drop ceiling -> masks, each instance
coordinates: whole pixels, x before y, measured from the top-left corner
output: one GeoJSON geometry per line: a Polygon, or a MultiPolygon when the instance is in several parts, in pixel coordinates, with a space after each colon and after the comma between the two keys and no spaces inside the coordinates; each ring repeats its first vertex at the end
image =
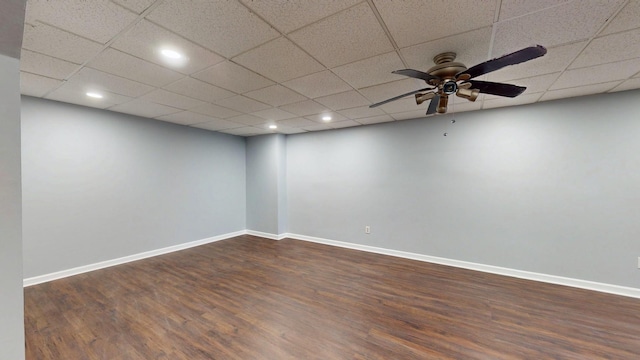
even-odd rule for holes
{"type": "Polygon", "coordinates": [[[460,112],[526,104],[549,100],[640,88],[640,0],[536,0],[458,0],[436,1],[410,0],[232,0],[199,1],[143,0],[28,0],[21,57],[21,94],[113,111],[242,136],[276,133],[291,134],[425,117],[428,102],[418,106],[412,96],[372,109],[368,105],[425,86],[424,82],[390,73],[395,69],[412,68],[424,71],[433,65],[432,56],[445,51],[457,52],[456,60],[470,66],[538,43],[548,48],[547,56],[488,74],[481,79],[527,86],[525,93],[513,99],[482,94],[474,103],[457,97],[450,111],[460,112]],[[181,51],[188,59],[182,64],[166,63],[159,50],[167,47],[181,51]],[[89,90],[103,93],[102,100],[85,96],[89,90]]]}

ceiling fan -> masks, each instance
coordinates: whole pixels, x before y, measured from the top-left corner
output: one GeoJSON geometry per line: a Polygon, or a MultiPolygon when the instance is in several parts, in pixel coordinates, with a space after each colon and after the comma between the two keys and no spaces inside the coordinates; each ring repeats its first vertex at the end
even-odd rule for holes
{"type": "Polygon", "coordinates": [[[446,113],[449,95],[455,95],[473,102],[482,93],[514,98],[524,92],[525,87],[510,84],[473,80],[471,79],[497,70],[507,66],[525,62],[545,55],[547,51],[545,47],[538,45],[520,50],[476,65],[468,68],[462,63],[454,62],[457,53],[447,52],[436,55],[433,59],[435,65],[425,72],[412,69],[397,70],[392,73],[406,76],[423,80],[431,86],[410,92],[370,105],[370,109],[415,94],[416,103],[421,105],[424,101],[431,100],[426,115],[437,113],[446,113]]]}

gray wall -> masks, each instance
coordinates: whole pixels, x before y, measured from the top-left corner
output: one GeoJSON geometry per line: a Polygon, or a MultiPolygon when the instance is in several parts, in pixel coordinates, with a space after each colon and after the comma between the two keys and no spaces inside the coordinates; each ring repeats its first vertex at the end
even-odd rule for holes
{"type": "Polygon", "coordinates": [[[451,115],[371,126],[288,136],[287,147],[289,231],[293,233],[496,266],[632,287],[640,287],[640,271],[637,267],[640,254],[640,114],[639,91],[534,104],[525,106],[456,114],[456,124],[450,124],[451,115]],[[365,225],[371,226],[371,235],[364,234],[365,225]]]}
{"type": "Polygon", "coordinates": [[[281,134],[272,134],[247,138],[247,170],[247,229],[276,235],[286,233],[286,180],[285,176],[286,170],[286,136],[281,134]]]}
{"type": "Polygon", "coordinates": [[[20,123],[19,60],[0,55],[0,116],[0,359],[24,359],[23,299],[22,280],[21,206],[20,123]]]}
{"type": "Polygon", "coordinates": [[[22,111],[23,168],[24,274],[27,278],[206,238],[245,229],[245,140],[240,137],[217,133],[116,113],[23,96],[22,111]]]}

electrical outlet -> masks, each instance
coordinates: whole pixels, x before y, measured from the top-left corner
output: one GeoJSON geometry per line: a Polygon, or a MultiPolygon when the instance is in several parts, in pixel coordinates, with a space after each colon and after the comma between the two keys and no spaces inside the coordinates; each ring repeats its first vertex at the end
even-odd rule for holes
{"type": "Polygon", "coordinates": [[[371,231],[370,226],[365,226],[365,232],[366,234],[370,234],[371,231]]]}

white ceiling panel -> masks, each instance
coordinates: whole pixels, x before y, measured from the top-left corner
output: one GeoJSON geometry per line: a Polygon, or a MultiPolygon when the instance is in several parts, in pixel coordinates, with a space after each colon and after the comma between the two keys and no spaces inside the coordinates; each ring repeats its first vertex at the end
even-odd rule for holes
{"type": "Polygon", "coordinates": [[[338,112],[347,118],[353,120],[357,119],[377,116],[386,114],[385,112],[378,108],[371,108],[368,106],[359,107],[341,110],[338,112]]]}
{"type": "Polygon", "coordinates": [[[222,106],[241,112],[250,113],[266,109],[270,107],[269,105],[263,103],[246,97],[241,95],[237,95],[235,96],[219,100],[216,101],[216,104],[222,106]]]}
{"type": "Polygon", "coordinates": [[[174,93],[161,89],[157,89],[141,97],[142,100],[148,101],[181,109],[188,109],[201,107],[206,105],[207,103],[202,101],[185,96],[174,93]]]}
{"type": "Polygon", "coordinates": [[[224,119],[242,114],[243,113],[227,108],[213,104],[207,104],[202,106],[190,109],[190,111],[218,118],[224,119]]]}
{"type": "Polygon", "coordinates": [[[351,120],[343,120],[345,121],[341,121],[329,123],[329,126],[334,129],[337,129],[351,127],[362,125],[361,123],[351,120]]]}
{"type": "Polygon", "coordinates": [[[497,23],[492,57],[500,56],[527,46],[538,44],[549,47],[576,41],[581,41],[591,38],[603,25],[605,21],[613,15],[623,0],[610,0],[608,1],[572,1],[565,4],[502,22],[497,23]]]}
{"type": "Polygon", "coordinates": [[[21,90],[23,94],[139,115],[190,126],[205,123],[201,128],[214,131],[231,128],[240,136],[322,130],[369,122],[393,119],[424,118],[429,102],[417,106],[413,95],[372,109],[369,104],[427,87],[424,81],[390,73],[405,68],[426,71],[433,66],[433,56],[443,52],[457,52],[456,60],[469,67],[534,44],[544,45],[549,52],[541,58],[500,69],[476,79],[527,86],[527,92],[513,99],[483,94],[474,102],[452,97],[446,117],[432,115],[428,118],[449,120],[456,113],[613,91],[640,89],[640,0],[489,0],[485,1],[463,0],[432,1],[414,0],[290,0],[267,1],[243,0],[198,1],[190,0],[28,0],[21,63],[21,90]],[[157,54],[162,46],[186,53],[186,63],[167,62],[157,54]],[[106,96],[101,102],[86,98],[86,91],[100,91],[106,96]],[[279,119],[279,129],[273,132],[264,125],[279,119]],[[332,112],[332,123],[322,123],[321,116],[332,112]]]}
{"type": "Polygon", "coordinates": [[[393,47],[368,3],[364,2],[360,4],[294,32],[289,35],[292,40],[327,67],[334,67],[380,54],[392,51],[393,47]]]}
{"type": "Polygon", "coordinates": [[[274,82],[256,73],[234,63],[229,61],[225,61],[202,71],[194,74],[193,77],[209,83],[232,91],[241,94],[250,91],[276,84],[274,82]]]}
{"type": "Polygon", "coordinates": [[[335,74],[339,76],[353,87],[357,89],[379,84],[393,81],[398,79],[398,75],[392,74],[392,71],[406,68],[397,53],[394,51],[385,54],[374,56],[370,58],[358,61],[331,69],[335,74]]]}
{"type": "Polygon", "coordinates": [[[293,43],[284,37],[281,37],[277,39],[260,46],[245,53],[232,60],[277,82],[283,82],[288,80],[324,70],[323,66],[293,43]]]}
{"type": "Polygon", "coordinates": [[[353,90],[345,92],[317,98],[314,100],[319,103],[333,110],[339,110],[356,107],[364,105],[369,105],[370,103],[367,99],[357,92],[353,90]]]}
{"type": "Polygon", "coordinates": [[[621,83],[620,81],[614,81],[605,83],[590,85],[557,90],[548,91],[541,97],[539,101],[543,101],[554,100],[558,99],[589,95],[607,92],[615,87],[621,83]]]}
{"type": "Polygon", "coordinates": [[[111,46],[116,49],[128,53],[145,60],[162,66],[167,67],[185,74],[190,74],[226,60],[224,58],[206,49],[187,40],[182,37],[148,21],[143,21],[139,22],[131,29],[117,39],[111,46]],[[179,52],[187,58],[183,60],[172,60],[162,56],[160,52],[164,49],[167,49],[179,52]]]}
{"type": "Polygon", "coordinates": [[[491,27],[487,27],[478,30],[424,43],[410,47],[401,49],[401,52],[405,58],[410,68],[425,71],[434,66],[433,57],[444,52],[456,52],[456,62],[460,62],[470,67],[484,61],[488,60],[488,50],[491,39],[491,27]]]}
{"type": "Polygon", "coordinates": [[[627,60],[609,64],[605,64],[584,68],[574,69],[565,71],[549,89],[554,90],[565,88],[608,82],[614,80],[624,80],[634,75],[640,71],[640,62],[633,60],[627,60]]]}
{"type": "Polygon", "coordinates": [[[348,84],[330,71],[326,70],[321,72],[299,78],[285,82],[283,85],[297,92],[310,98],[314,98],[346,91],[353,89],[348,84]]]}
{"type": "Polygon", "coordinates": [[[42,97],[50,91],[62,84],[62,80],[54,79],[38,75],[25,72],[20,72],[20,80],[21,94],[37,97],[42,97]]]}
{"type": "Polygon", "coordinates": [[[248,126],[248,127],[235,128],[229,129],[220,130],[220,133],[221,132],[233,135],[244,136],[250,136],[266,134],[272,133],[271,131],[255,127],[248,126]]]}
{"type": "Polygon", "coordinates": [[[400,48],[417,44],[492,25],[498,1],[494,0],[477,1],[473,0],[452,0],[442,1],[406,0],[402,1],[372,0],[396,42],[400,48]]]}
{"type": "Polygon", "coordinates": [[[274,121],[294,118],[298,115],[293,114],[277,108],[271,108],[269,109],[263,110],[251,113],[254,115],[260,117],[264,119],[274,121]]]}
{"type": "Polygon", "coordinates": [[[293,134],[304,133],[308,131],[299,128],[287,127],[281,128],[280,125],[276,131],[277,133],[286,134],[293,134]]]}
{"type": "Polygon", "coordinates": [[[279,36],[279,33],[240,3],[234,0],[224,1],[191,1],[187,3],[180,1],[165,1],[149,14],[147,18],[156,23],[181,35],[225,57],[230,58],[279,36]]]}
{"type": "Polygon", "coordinates": [[[278,107],[284,110],[295,114],[299,116],[304,116],[316,114],[329,110],[324,106],[314,101],[310,100],[285,105],[278,107]]]}
{"type": "Polygon", "coordinates": [[[164,87],[167,90],[179,94],[204,101],[209,102],[233,96],[235,95],[235,93],[196,79],[189,77],[185,77],[164,87]]]}
{"type": "Polygon", "coordinates": [[[42,0],[32,0],[27,2],[26,21],[31,23],[39,21],[92,40],[104,44],[137,19],[136,14],[108,0],[75,0],[55,1],[55,6],[51,6],[50,1],[42,0]]]}
{"type": "MultiPolygon", "coordinates": [[[[569,68],[577,68],[613,62],[621,60],[640,58],[640,28],[633,30],[601,37],[593,40],[576,59],[569,68]]],[[[637,20],[640,24],[640,19],[637,20]]]]}
{"type": "Polygon", "coordinates": [[[153,118],[165,115],[176,113],[182,110],[175,108],[142,100],[137,98],[136,100],[115,106],[110,108],[110,110],[144,117],[153,118]]]}
{"type": "Polygon", "coordinates": [[[242,0],[243,3],[257,13],[280,31],[284,33],[288,33],[309,24],[352,6],[362,0],[325,0],[321,1],[313,0],[294,0],[278,1],[276,6],[273,2],[265,1],[242,0]]]}
{"type": "Polygon", "coordinates": [[[82,64],[95,56],[101,51],[103,46],[98,43],[64,31],[41,23],[25,24],[23,42],[23,49],[31,50],[37,52],[78,64],[82,64]]]}
{"type": "Polygon", "coordinates": [[[370,117],[360,118],[356,120],[358,123],[363,124],[373,124],[377,123],[390,122],[394,121],[394,117],[393,119],[390,115],[379,115],[370,117]]]}
{"type": "Polygon", "coordinates": [[[153,87],[121,77],[90,68],[85,67],[69,79],[69,83],[82,88],[86,89],[86,91],[107,91],[131,97],[139,97],[153,90],[153,87]]]}
{"type": "Polygon", "coordinates": [[[246,96],[270,105],[275,106],[279,106],[303,101],[307,99],[307,98],[281,85],[275,85],[245,93],[246,96]]]}
{"type": "Polygon", "coordinates": [[[183,75],[175,71],[160,66],[125,53],[112,49],[106,49],[99,57],[91,61],[88,66],[102,71],[130,79],[153,86],[164,86],[183,77],[183,75]]]}
{"type": "Polygon", "coordinates": [[[81,67],[79,65],[66,61],[38,53],[27,50],[23,50],[21,53],[20,64],[20,70],[31,73],[40,75],[51,78],[62,80],[66,78],[81,67]]]}
{"type": "Polygon", "coordinates": [[[306,116],[307,119],[314,121],[318,123],[324,123],[337,122],[339,121],[350,120],[338,113],[329,111],[330,112],[324,112],[320,114],[318,114],[306,116]],[[322,119],[326,116],[330,116],[332,120],[326,121],[322,119]]]}

